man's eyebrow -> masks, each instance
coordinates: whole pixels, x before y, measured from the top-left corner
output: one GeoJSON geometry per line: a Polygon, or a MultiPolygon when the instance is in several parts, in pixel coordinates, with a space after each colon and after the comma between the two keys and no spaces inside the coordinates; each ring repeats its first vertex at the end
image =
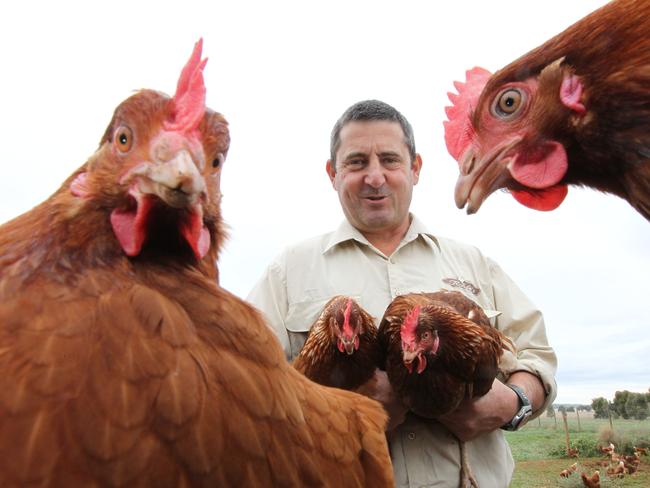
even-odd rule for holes
{"type": "Polygon", "coordinates": [[[400,153],[393,151],[385,151],[378,154],[380,155],[378,156],[383,157],[391,156],[394,157],[401,157],[400,153]]]}
{"type": "MultiPolygon", "coordinates": [[[[356,158],[366,158],[369,156],[364,152],[360,151],[356,151],[345,155],[343,160],[348,160],[356,158]]],[[[381,158],[387,157],[395,157],[400,158],[401,156],[399,152],[393,151],[384,151],[378,154],[381,158]]]]}
{"type": "Polygon", "coordinates": [[[367,154],[363,152],[359,151],[355,151],[357,152],[352,152],[344,156],[343,160],[348,160],[356,158],[367,158],[367,154]]]}

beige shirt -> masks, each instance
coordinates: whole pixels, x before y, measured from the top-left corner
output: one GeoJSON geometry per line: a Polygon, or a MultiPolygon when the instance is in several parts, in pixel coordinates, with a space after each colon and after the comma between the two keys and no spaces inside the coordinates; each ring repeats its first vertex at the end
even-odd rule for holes
{"type": "MultiPolygon", "coordinates": [[[[555,397],[556,387],[554,378],[557,365],[555,353],[548,344],[542,314],[528,299],[496,263],[481,254],[477,248],[430,234],[416,217],[412,217],[411,227],[392,256],[386,256],[369,243],[362,234],[345,220],[335,232],[310,239],[288,248],[273,261],[249,295],[248,300],[264,312],[290,360],[296,356],[304,343],[308,331],[325,304],[333,295],[342,294],[354,297],[375,319],[378,325],[387,306],[398,295],[411,292],[435,291],[442,288],[461,291],[484,308],[494,325],[516,342],[517,354],[504,358],[501,365],[506,375],[521,369],[540,376],[547,393],[546,401],[536,414],[542,414],[555,397]]],[[[457,487],[459,479],[459,450],[457,441],[441,424],[421,421],[416,416],[408,416],[406,422],[397,429],[389,443],[397,487],[457,487]]],[[[501,430],[496,430],[467,443],[470,465],[481,487],[508,487],[515,463],[501,430]]]]}

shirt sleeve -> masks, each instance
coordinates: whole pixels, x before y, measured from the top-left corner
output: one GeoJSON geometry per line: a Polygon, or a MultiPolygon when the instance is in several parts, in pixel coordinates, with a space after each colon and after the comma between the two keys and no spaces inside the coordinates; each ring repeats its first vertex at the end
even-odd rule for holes
{"type": "Polygon", "coordinates": [[[539,377],[544,387],[546,394],[545,402],[535,413],[535,417],[544,412],[555,398],[557,391],[555,376],[557,368],[557,358],[555,353],[548,342],[543,316],[541,312],[528,298],[502,269],[494,262],[488,259],[493,286],[495,306],[501,313],[496,320],[497,328],[514,341],[517,353],[505,359],[501,367],[507,377],[517,371],[526,371],[539,377]]]}
{"type": "Polygon", "coordinates": [[[287,358],[290,358],[290,344],[287,330],[285,324],[285,320],[287,315],[288,303],[286,281],[286,274],[280,260],[276,260],[269,265],[260,279],[254,286],[247,297],[247,301],[260,310],[263,314],[266,320],[267,324],[273,331],[280,342],[287,358]]]}

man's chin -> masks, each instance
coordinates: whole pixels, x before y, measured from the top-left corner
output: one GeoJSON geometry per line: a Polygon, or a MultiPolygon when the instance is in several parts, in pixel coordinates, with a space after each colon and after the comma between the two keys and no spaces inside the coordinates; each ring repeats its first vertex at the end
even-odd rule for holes
{"type": "Polygon", "coordinates": [[[369,212],[360,216],[359,220],[361,225],[357,226],[362,230],[377,231],[396,225],[394,214],[392,212],[382,211],[380,212],[369,212]]]}

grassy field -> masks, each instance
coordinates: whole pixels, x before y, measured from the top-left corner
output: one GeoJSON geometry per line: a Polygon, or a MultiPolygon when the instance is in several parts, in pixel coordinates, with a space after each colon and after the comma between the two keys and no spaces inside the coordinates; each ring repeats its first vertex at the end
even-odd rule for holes
{"type": "Polygon", "coordinates": [[[597,450],[597,445],[606,445],[611,439],[617,447],[615,451],[631,454],[632,446],[650,446],[650,420],[640,421],[617,419],[613,420],[613,432],[608,420],[594,419],[587,412],[580,412],[580,426],[575,413],[568,413],[570,445],[579,449],[580,453],[577,459],[567,457],[565,453],[566,440],[562,417],[557,414],[557,426],[554,418],[544,415],[538,420],[533,420],[520,431],[506,434],[516,462],[516,467],[511,488],[533,488],[556,487],[572,488],[584,486],[580,477],[581,470],[590,474],[597,469],[601,472],[601,487],[650,487],[650,456],[643,457],[637,473],[620,478],[610,478],[606,474],[609,459],[597,450]],[[568,478],[559,477],[559,473],[577,461],[578,465],[577,473],[568,478]]]}

